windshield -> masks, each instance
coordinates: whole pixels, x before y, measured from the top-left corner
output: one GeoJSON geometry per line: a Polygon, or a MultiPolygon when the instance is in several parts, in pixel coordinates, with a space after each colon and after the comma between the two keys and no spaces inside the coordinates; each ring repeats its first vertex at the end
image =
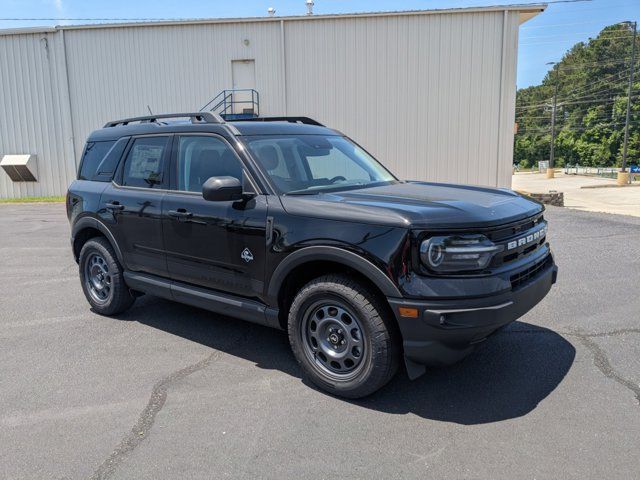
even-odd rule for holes
{"type": "Polygon", "coordinates": [[[269,135],[244,137],[247,147],[280,192],[287,194],[310,194],[328,191],[357,188],[395,182],[396,178],[371,156],[347,138],[339,136],[309,135],[269,135]]]}

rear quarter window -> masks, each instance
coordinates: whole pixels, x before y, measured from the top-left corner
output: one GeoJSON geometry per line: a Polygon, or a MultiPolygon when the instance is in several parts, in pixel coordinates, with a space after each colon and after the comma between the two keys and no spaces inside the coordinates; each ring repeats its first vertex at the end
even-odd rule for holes
{"type": "Polygon", "coordinates": [[[128,138],[123,138],[117,141],[112,141],[90,142],[86,145],[83,156],[78,179],[106,182],[111,181],[118,163],[127,144],[128,138]]]}

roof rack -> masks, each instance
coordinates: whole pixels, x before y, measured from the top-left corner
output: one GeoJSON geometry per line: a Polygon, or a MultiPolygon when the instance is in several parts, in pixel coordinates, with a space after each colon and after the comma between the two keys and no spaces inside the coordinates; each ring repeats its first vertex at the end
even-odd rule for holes
{"type": "Polygon", "coordinates": [[[293,123],[300,123],[318,126],[324,127],[324,125],[317,121],[311,118],[302,116],[271,116],[267,117],[259,117],[247,118],[235,119],[232,121],[245,121],[262,122],[283,121],[293,123]]]}
{"type": "Polygon", "coordinates": [[[225,123],[224,119],[215,113],[209,112],[197,112],[193,113],[185,113],[163,114],[136,117],[113,121],[106,123],[103,128],[106,128],[120,126],[124,126],[134,122],[145,123],[152,123],[157,122],[158,119],[175,118],[190,118],[191,123],[208,123],[221,124],[225,123]]]}

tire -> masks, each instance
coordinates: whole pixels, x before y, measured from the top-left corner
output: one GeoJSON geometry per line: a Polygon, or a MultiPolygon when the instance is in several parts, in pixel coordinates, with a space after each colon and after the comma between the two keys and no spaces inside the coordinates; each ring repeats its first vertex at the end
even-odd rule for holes
{"type": "Polygon", "coordinates": [[[123,276],[123,269],[118,260],[110,243],[103,237],[93,237],[83,245],[79,257],[79,272],[83,291],[87,300],[95,311],[100,314],[110,316],[126,311],[136,300],[125,283],[123,276]]]}
{"type": "Polygon", "coordinates": [[[376,294],[359,282],[341,274],[332,274],[317,278],[303,287],[294,298],[288,315],[288,332],[292,351],[307,376],[315,385],[332,394],[352,399],[364,397],[383,387],[395,374],[398,368],[400,352],[398,335],[388,307],[377,298],[376,294]]]}

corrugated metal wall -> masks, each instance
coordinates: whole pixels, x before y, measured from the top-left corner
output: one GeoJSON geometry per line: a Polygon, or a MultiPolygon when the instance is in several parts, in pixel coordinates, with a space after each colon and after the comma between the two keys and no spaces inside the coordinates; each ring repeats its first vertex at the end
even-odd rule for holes
{"type": "Polygon", "coordinates": [[[287,113],[311,115],[354,138],[402,178],[504,186],[510,186],[511,177],[503,174],[511,169],[515,99],[515,83],[517,34],[519,21],[516,13],[493,12],[481,13],[334,19],[292,22],[286,24],[287,113]],[[511,52],[503,50],[503,29],[506,25],[505,45],[511,52]]]}
{"type": "Polygon", "coordinates": [[[7,154],[37,154],[39,182],[12,182],[4,171],[0,171],[0,198],[15,197],[57,195],[64,193],[76,170],[71,140],[71,130],[69,122],[69,103],[66,97],[66,80],[62,44],[62,34],[39,34],[0,36],[0,156],[7,154]]]}
{"type": "Polygon", "coordinates": [[[254,59],[262,114],[310,115],[352,137],[403,178],[504,186],[510,186],[515,100],[515,80],[519,13],[512,11],[475,12],[367,17],[361,16],[248,22],[76,29],[68,28],[51,33],[0,36],[0,153],[37,153],[41,180],[34,184],[14,184],[0,171],[0,197],[63,194],[72,178],[87,135],[110,119],[146,114],[148,104],[154,112],[197,110],[220,90],[231,87],[231,60],[254,59]]]}

